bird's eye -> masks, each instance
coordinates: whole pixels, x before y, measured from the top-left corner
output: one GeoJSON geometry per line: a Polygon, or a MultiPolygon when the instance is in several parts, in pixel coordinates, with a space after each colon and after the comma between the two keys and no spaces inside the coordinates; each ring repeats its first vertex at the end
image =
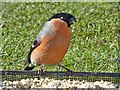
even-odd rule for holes
{"type": "Polygon", "coordinates": [[[63,19],[63,17],[60,18],[63,19]]]}

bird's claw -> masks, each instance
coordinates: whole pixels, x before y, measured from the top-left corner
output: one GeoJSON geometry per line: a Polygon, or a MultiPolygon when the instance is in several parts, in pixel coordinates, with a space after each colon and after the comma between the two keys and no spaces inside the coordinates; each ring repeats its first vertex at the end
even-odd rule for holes
{"type": "Polygon", "coordinates": [[[69,69],[67,69],[67,73],[68,75],[72,75],[73,73],[73,71],[69,69]]]}
{"type": "Polygon", "coordinates": [[[44,73],[43,69],[38,70],[38,73],[36,74],[41,75],[44,73]]]}

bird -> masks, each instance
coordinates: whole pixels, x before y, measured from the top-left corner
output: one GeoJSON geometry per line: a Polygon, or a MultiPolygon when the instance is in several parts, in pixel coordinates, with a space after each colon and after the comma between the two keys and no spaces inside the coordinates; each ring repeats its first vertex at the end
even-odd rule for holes
{"type": "Polygon", "coordinates": [[[61,64],[61,63],[69,47],[71,38],[70,26],[76,22],[78,21],[76,19],[72,14],[68,13],[58,13],[54,15],[48,19],[46,23],[45,23],[40,31],[34,40],[32,45],[31,46],[30,50],[27,56],[26,63],[25,61],[26,65],[26,66],[24,70],[31,70],[35,67],[41,65],[58,65],[58,66],[63,68],[67,70],[68,71],[73,71],[61,64]]]}

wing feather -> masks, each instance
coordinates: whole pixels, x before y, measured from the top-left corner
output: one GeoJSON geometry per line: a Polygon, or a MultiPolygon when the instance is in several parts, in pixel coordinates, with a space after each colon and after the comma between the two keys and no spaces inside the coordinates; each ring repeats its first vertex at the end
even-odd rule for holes
{"type": "Polygon", "coordinates": [[[34,40],[33,45],[31,47],[29,52],[27,56],[26,63],[24,64],[30,64],[31,62],[30,57],[32,52],[36,47],[40,45],[40,44],[41,43],[36,40],[34,40]]]}
{"type": "Polygon", "coordinates": [[[30,57],[32,52],[35,48],[41,44],[41,38],[45,35],[49,33],[50,33],[50,27],[51,29],[50,21],[49,21],[46,23],[45,24],[42,29],[36,37],[36,39],[34,41],[32,46],[31,47],[29,52],[27,56],[26,63],[24,64],[30,64],[31,62],[30,57]]]}

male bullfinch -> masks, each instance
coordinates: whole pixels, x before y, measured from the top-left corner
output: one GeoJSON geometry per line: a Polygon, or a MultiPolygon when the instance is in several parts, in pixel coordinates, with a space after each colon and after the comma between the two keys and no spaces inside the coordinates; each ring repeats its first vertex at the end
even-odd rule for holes
{"type": "Polygon", "coordinates": [[[72,15],[68,13],[59,13],[57,14],[56,14],[49,19],[44,25],[37,36],[36,37],[30,50],[28,54],[26,62],[27,66],[25,69],[26,70],[31,70],[37,65],[42,65],[40,64],[47,65],[52,65],[57,64],[59,66],[64,68],[68,71],[70,71],[70,69],[69,69],[64,66],[60,64],[66,53],[70,44],[70,26],[74,23],[76,22],[76,18],[72,15]]]}

